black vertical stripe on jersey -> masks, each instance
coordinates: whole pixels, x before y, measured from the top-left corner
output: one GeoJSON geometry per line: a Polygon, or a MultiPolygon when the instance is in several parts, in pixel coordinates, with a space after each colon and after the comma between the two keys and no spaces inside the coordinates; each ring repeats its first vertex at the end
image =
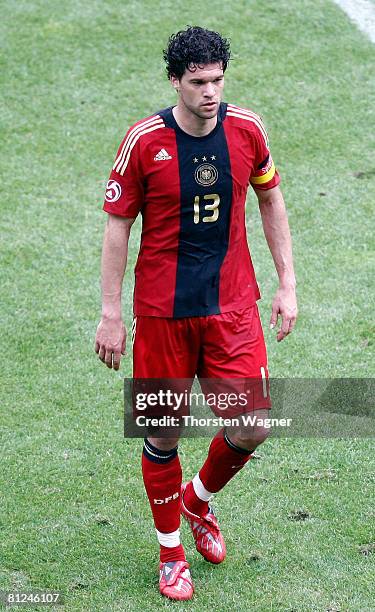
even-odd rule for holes
{"type": "Polygon", "coordinates": [[[220,313],[219,294],[220,270],[228,248],[232,197],[232,182],[229,151],[221,119],[224,104],[216,127],[209,135],[200,138],[187,135],[176,125],[176,137],[178,152],[180,183],[180,226],[174,308],[174,317],[203,316],[220,313]],[[195,180],[195,170],[203,163],[213,164],[218,172],[218,180],[211,186],[202,186],[195,180]],[[201,217],[213,215],[211,211],[204,211],[204,205],[212,202],[203,199],[203,195],[216,194],[220,195],[219,216],[216,222],[203,222],[201,217]],[[194,224],[194,201],[196,196],[200,196],[200,223],[194,224]],[[198,163],[194,163],[193,159],[199,159],[198,163]],[[207,163],[202,159],[207,157],[207,163]],[[216,159],[212,160],[213,155],[216,159]]]}

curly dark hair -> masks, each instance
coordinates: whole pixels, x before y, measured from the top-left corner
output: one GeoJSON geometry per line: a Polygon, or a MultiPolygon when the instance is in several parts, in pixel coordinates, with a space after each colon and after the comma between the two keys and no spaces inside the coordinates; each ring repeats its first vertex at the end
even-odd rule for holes
{"type": "Polygon", "coordinates": [[[170,36],[167,47],[163,52],[168,78],[172,76],[181,79],[186,69],[194,70],[194,67],[212,63],[221,62],[223,67],[223,71],[226,70],[230,57],[230,43],[228,39],[222,37],[219,33],[202,28],[198,26],[187,26],[187,30],[182,30],[170,36]]]}

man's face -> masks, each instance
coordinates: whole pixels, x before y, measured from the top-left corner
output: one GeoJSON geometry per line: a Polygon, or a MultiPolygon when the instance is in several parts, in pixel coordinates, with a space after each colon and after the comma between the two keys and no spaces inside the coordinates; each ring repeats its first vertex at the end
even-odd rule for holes
{"type": "Polygon", "coordinates": [[[180,80],[175,77],[171,77],[172,86],[179,92],[180,98],[180,102],[193,114],[202,119],[211,119],[217,115],[224,85],[224,75],[221,62],[220,63],[207,64],[202,67],[197,66],[195,70],[186,69],[180,80]]]}

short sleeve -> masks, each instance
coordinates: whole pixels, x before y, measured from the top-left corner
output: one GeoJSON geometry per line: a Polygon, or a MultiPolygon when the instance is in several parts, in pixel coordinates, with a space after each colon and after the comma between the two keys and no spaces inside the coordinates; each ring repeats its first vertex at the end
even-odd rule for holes
{"type": "Polygon", "coordinates": [[[129,130],[118,150],[114,164],[106,186],[105,197],[103,208],[106,212],[116,215],[129,218],[136,218],[142,206],[144,198],[144,190],[139,148],[140,144],[138,139],[136,142],[132,141],[132,130],[129,130]]]}
{"type": "Polygon", "coordinates": [[[254,166],[250,179],[251,185],[257,189],[266,190],[270,189],[278,185],[281,179],[276,169],[269,147],[268,136],[263,124],[259,122],[255,127],[256,151],[254,166]]]}

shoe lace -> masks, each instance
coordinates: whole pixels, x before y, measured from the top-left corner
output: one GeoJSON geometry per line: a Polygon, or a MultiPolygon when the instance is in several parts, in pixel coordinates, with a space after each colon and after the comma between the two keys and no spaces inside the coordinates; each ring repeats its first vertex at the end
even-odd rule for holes
{"type": "MultiPolygon", "coordinates": [[[[199,534],[201,532],[199,527],[204,526],[205,522],[209,527],[209,531],[215,536],[219,536],[220,531],[217,522],[216,518],[211,508],[209,508],[209,512],[205,515],[201,517],[200,522],[200,524],[193,529],[199,534]]],[[[204,536],[207,534],[202,534],[204,536]]]]}

